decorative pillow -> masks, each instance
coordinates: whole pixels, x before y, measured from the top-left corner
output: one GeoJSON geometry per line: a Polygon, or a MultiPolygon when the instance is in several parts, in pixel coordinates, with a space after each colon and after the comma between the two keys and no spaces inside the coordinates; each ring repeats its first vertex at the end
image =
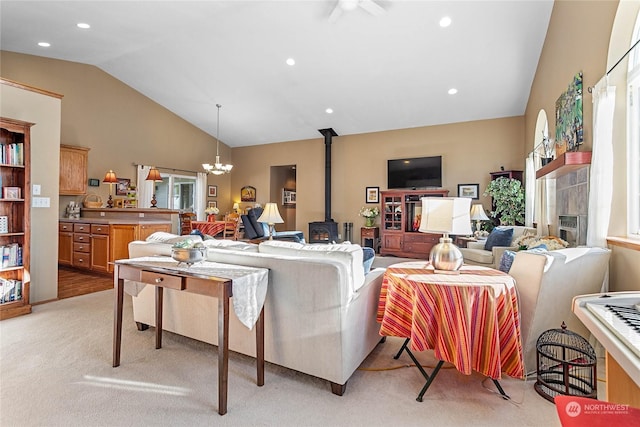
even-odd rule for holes
{"type": "Polygon", "coordinates": [[[204,241],[204,245],[208,248],[213,248],[233,250],[239,251],[254,252],[258,252],[258,245],[250,243],[238,241],[230,240],[216,239],[204,241]]]}
{"type": "Polygon", "coordinates": [[[486,241],[484,249],[490,251],[491,251],[494,246],[503,247],[507,247],[511,245],[513,234],[513,228],[509,228],[495,227],[489,235],[486,241]]]}
{"type": "Polygon", "coordinates": [[[363,262],[364,274],[366,275],[370,270],[374,260],[375,256],[375,252],[373,248],[368,247],[364,247],[362,248],[363,252],[363,262]]]}
{"type": "Polygon", "coordinates": [[[148,236],[146,240],[148,242],[166,243],[171,244],[182,242],[186,240],[197,242],[201,242],[203,239],[198,235],[188,235],[178,236],[174,234],[165,232],[156,232],[148,236]]]}
{"type": "Polygon", "coordinates": [[[503,254],[499,264],[499,270],[508,273],[511,267],[516,255],[516,252],[510,250],[506,250],[503,254]]]}

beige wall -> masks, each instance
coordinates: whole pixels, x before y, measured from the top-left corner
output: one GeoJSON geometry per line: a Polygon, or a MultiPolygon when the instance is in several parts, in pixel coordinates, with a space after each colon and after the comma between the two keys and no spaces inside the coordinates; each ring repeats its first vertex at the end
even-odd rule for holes
{"type": "MultiPolygon", "coordinates": [[[[3,77],[62,94],[62,116],[61,143],[89,147],[88,175],[101,181],[108,170],[113,168],[118,177],[131,179],[132,184],[136,182],[136,170],[132,163],[170,167],[194,171],[202,171],[201,163],[205,160],[213,161],[215,157],[215,139],[108,74],[93,66],[3,51],[0,53],[1,73],[3,77]]],[[[218,198],[221,211],[230,211],[229,176],[214,177],[209,175],[209,184],[218,185],[218,198]]],[[[100,195],[106,202],[108,195],[108,185],[89,187],[88,191],[100,195]]],[[[226,145],[220,144],[220,153],[223,160],[231,161],[231,153],[226,145]]],[[[63,212],[69,200],[81,201],[83,197],[62,197],[60,207],[63,212]]],[[[211,109],[214,118],[214,106],[212,102],[211,109]]]]}
{"type": "Polygon", "coordinates": [[[58,98],[6,85],[0,83],[0,116],[35,123],[31,130],[31,183],[41,185],[41,197],[50,198],[50,208],[30,208],[31,220],[30,265],[31,269],[30,302],[35,303],[57,298],[57,284],[58,198],[59,184],[58,180],[61,113],[61,100],[58,98]]]}
{"type": "MultiPolygon", "coordinates": [[[[439,155],[443,155],[443,188],[450,190],[449,196],[457,196],[457,184],[479,183],[482,193],[490,180],[489,172],[498,171],[502,165],[507,169],[523,170],[524,164],[523,142],[524,126],[523,116],[501,119],[480,121],[334,137],[332,145],[332,218],[340,223],[338,232],[342,233],[343,222],[354,222],[353,240],[360,242],[360,227],[364,225],[364,219],[358,216],[358,212],[365,203],[365,187],[376,186],[386,190],[387,159],[439,155]]],[[[257,201],[263,204],[269,201],[271,183],[270,166],[296,164],[296,193],[297,198],[296,219],[297,229],[308,233],[308,222],[324,220],[324,137],[319,133],[317,139],[235,148],[233,152],[234,159],[241,159],[234,167],[231,184],[232,194],[239,196],[241,187],[251,185],[257,188],[257,201]]],[[[481,197],[480,202],[489,208],[489,198],[481,197]]],[[[334,129],[339,134],[341,129],[334,129]]]]}
{"type": "MultiPolygon", "coordinates": [[[[533,84],[525,115],[525,152],[531,151],[534,147],[536,119],[541,108],[548,114],[550,135],[555,135],[555,101],[566,88],[572,77],[578,70],[583,72],[584,145],[579,149],[589,151],[592,147],[593,113],[592,96],[586,89],[595,85],[629,48],[633,25],[640,5],[638,1],[563,1],[555,1],[549,28],[533,84]]],[[[626,120],[623,114],[616,114],[614,128],[614,178],[613,207],[609,230],[610,235],[622,236],[626,234],[626,120]]],[[[640,276],[640,252],[625,248],[614,248],[610,265],[610,289],[615,290],[640,290],[640,283],[627,278],[640,276]]],[[[616,111],[624,111],[625,85],[621,79],[626,69],[625,59],[610,76],[611,82],[617,86],[617,104],[622,107],[616,111]]]]}

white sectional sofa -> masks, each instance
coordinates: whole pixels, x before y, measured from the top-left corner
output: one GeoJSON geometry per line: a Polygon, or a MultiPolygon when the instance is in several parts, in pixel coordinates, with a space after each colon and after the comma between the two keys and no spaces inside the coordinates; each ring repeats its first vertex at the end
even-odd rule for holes
{"type": "Polygon", "coordinates": [[[590,334],[587,329],[572,311],[572,299],[578,295],[599,293],[608,270],[610,250],[601,248],[578,247],[542,252],[518,251],[508,274],[515,278],[518,293],[521,321],[521,328],[526,374],[535,373],[537,369],[536,362],[536,342],[542,333],[550,329],[559,329],[564,321],[568,329],[588,339],[590,334]]]}
{"type": "MultiPolygon", "coordinates": [[[[292,242],[268,241],[257,245],[234,241],[206,240],[208,260],[231,264],[269,268],[269,284],[264,307],[265,315],[265,360],[272,363],[330,381],[333,394],[343,395],[348,379],[381,339],[376,313],[384,268],[373,269],[365,275],[362,263],[362,248],[357,245],[306,245],[292,242]]],[[[164,289],[163,329],[212,344],[217,345],[217,300],[211,297],[164,289]]],[[[134,319],[138,324],[155,326],[154,313],[155,304],[153,287],[130,282],[125,284],[125,290],[133,296],[134,319]]],[[[172,242],[187,237],[156,233],[144,241],[134,241],[129,244],[129,254],[131,258],[154,255],[170,255],[172,242]]],[[[230,318],[230,350],[255,357],[255,335],[232,314],[230,318]]]]}

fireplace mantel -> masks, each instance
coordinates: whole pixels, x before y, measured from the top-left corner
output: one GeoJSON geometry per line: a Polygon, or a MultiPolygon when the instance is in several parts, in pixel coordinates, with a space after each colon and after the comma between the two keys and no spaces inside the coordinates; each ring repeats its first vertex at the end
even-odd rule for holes
{"type": "Polygon", "coordinates": [[[577,169],[590,165],[592,154],[591,152],[565,152],[560,156],[536,171],[536,179],[543,178],[557,178],[577,169]]]}

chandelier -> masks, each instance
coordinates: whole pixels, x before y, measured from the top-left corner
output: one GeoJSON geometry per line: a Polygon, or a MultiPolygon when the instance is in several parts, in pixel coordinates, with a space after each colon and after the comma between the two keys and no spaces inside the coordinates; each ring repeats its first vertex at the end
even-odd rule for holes
{"type": "Polygon", "coordinates": [[[206,163],[202,164],[202,166],[206,171],[207,173],[211,173],[215,175],[221,175],[230,172],[234,165],[228,164],[223,165],[220,161],[219,150],[219,128],[220,118],[219,120],[221,104],[216,104],[217,109],[217,116],[216,145],[216,153],[215,162],[213,165],[206,163]]]}

